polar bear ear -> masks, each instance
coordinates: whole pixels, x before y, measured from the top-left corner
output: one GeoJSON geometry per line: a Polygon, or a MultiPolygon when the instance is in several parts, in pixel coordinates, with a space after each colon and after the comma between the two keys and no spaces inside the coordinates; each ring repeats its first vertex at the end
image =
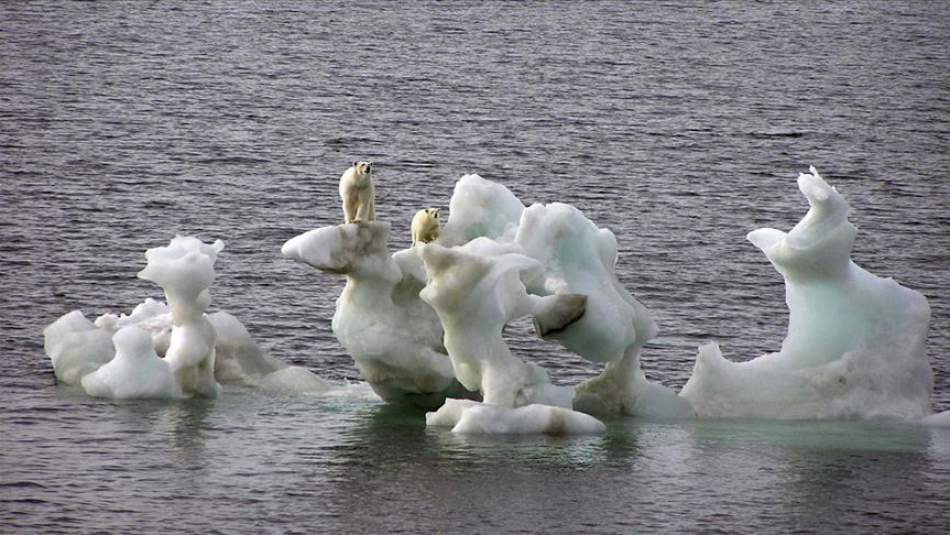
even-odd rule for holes
{"type": "Polygon", "coordinates": [[[440,208],[434,208],[430,210],[432,215],[435,219],[438,219],[439,218],[440,208]]]}
{"type": "Polygon", "coordinates": [[[351,166],[354,168],[358,168],[359,161],[353,161],[351,166]]]}

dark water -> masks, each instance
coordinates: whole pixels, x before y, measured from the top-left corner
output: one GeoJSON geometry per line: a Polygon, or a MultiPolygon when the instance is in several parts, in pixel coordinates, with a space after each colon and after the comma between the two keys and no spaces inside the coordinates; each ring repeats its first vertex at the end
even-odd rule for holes
{"type": "MultiPolygon", "coordinates": [[[[788,229],[807,209],[794,181],[812,163],[850,200],[859,234],[854,256],[859,265],[926,294],[933,310],[929,349],[936,376],[934,410],[950,410],[949,300],[950,253],[950,7],[944,2],[761,3],[721,2],[692,6],[615,3],[106,3],[0,3],[0,341],[0,531],[444,532],[827,531],[943,531],[950,521],[950,436],[947,431],[881,423],[654,422],[611,420],[607,436],[563,439],[463,437],[424,428],[422,417],[360,398],[271,398],[234,389],[217,401],[109,404],[56,385],[42,350],[42,328],[65,312],[81,307],[89,316],[127,310],[159,290],[133,276],[144,265],[142,252],[179,232],[228,241],[212,291],[216,306],[235,314],[270,352],[336,381],[359,378],[328,327],[342,281],[282,259],[280,244],[301,231],[340,221],[336,179],[354,158],[377,161],[377,217],[393,224],[393,247],[409,246],[408,221],[419,206],[447,206],[455,179],[470,171],[503,183],[526,202],[567,201],[619,236],[621,280],[655,313],[662,333],[645,351],[644,367],[651,378],[677,388],[689,377],[697,344],[716,338],[728,357],[741,361],[778,348],[786,326],[782,280],[743,235],[760,225],[788,229]]],[[[573,384],[599,370],[514,328],[512,348],[545,366],[559,383],[573,384]]]]}

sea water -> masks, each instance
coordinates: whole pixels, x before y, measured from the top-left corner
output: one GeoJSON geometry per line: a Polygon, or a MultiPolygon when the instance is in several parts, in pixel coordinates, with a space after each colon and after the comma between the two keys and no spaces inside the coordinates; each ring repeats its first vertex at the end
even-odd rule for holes
{"type": "MultiPolygon", "coordinates": [[[[731,532],[945,530],[950,482],[950,438],[947,431],[885,422],[813,422],[608,420],[606,435],[574,438],[461,436],[425,427],[423,414],[382,405],[368,393],[329,328],[341,279],[313,272],[280,256],[280,244],[302,231],[342,221],[336,180],[353,159],[376,161],[377,218],[392,223],[392,248],[408,246],[411,215],[422,206],[446,207],[456,179],[471,171],[504,184],[526,203],[566,201],[618,236],[620,280],[654,313],[661,334],[643,349],[643,368],[650,379],[678,389],[689,377],[698,344],[717,339],[726,357],[742,361],[779,348],[787,321],[781,277],[743,236],[757,227],[790,228],[805,212],[794,179],[812,163],[849,199],[858,233],[853,259],[864,268],[926,294],[933,310],[928,349],[935,372],[934,410],[950,410],[948,338],[950,75],[950,8],[941,2],[780,5],[730,2],[678,7],[606,2],[593,4],[423,3],[75,3],[0,4],[0,319],[0,525],[2,531],[287,532],[477,531],[610,532],[719,529],[731,532]],[[269,396],[232,387],[214,401],[109,403],[56,384],[42,349],[42,328],[69,310],[125,312],[161,290],[134,276],[144,265],[143,250],[166,243],[177,232],[228,241],[216,266],[212,310],[229,310],[274,355],[333,381],[354,383],[351,396],[269,396]]],[[[529,323],[505,329],[514,353],[546,368],[558,384],[575,384],[600,369],[534,337],[529,323]]]]}

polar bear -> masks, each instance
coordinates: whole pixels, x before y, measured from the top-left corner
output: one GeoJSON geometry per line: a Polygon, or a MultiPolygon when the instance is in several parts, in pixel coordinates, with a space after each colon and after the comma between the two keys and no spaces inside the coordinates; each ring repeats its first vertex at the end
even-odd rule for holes
{"type": "Polygon", "coordinates": [[[440,233],[439,208],[426,208],[418,211],[414,216],[411,223],[411,238],[413,247],[420,242],[427,243],[437,239],[440,233]]]}
{"type": "Polygon", "coordinates": [[[345,223],[356,223],[373,221],[375,217],[374,188],[372,177],[373,169],[372,162],[356,162],[344,172],[340,179],[339,189],[343,204],[344,216],[345,223]]]}

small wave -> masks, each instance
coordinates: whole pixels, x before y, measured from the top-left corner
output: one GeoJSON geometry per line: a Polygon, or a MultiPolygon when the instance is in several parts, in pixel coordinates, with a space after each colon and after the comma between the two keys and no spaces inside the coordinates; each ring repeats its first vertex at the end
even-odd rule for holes
{"type": "Polygon", "coordinates": [[[234,156],[230,157],[216,157],[196,160],[197,163],[209,164],[212,163],[223,163],[228,164],[232,163],[239,164],[252,164],[271,163],[271,160],[244,156],[234,156]]]}
{"type": "MultiPolygon", "coordinates": [[[[390,164],[386,164],[386,169],[432,169],[440,165],[441,162],[429,160],[401,160],[390,164]]],[[[374,165],[380,166],[380,162],[374,160],[374,165]]]]}
{"type": "Polygon", "coordinates": [[[805,136],[806,132],[792,131],[774,131],[772,132],[748,132],[747,135],[754,139],[788,138],[800,138],[805,136]]]}
{"type": "Polygon", "coordinates": [[[33,488],[46,489],[47,487],[39,483],[32,481],[13,481],[9,482],[0,482],[0,488],[33,488]]]}
{"type": "Polygon", "coordinates": [[[0,499],[0,503],[13,504],[17,503],[20,504],[40,504],[53,503],[39,498],[9,498],[7,499],[0,499]]]}
{"type": "Polygon", "coordinates": [[[353,145],[381,144],[378,140],[365,137],[353,136],[344,136],[327,139],[323,142],[327,145],[338,147],[353,145]]]}
{"type": "Polygon", "coordinates": [[[175,202],[160,200],[149,200],[144,203],[144,208],[170,208],[175,206],[175,202]]]}

